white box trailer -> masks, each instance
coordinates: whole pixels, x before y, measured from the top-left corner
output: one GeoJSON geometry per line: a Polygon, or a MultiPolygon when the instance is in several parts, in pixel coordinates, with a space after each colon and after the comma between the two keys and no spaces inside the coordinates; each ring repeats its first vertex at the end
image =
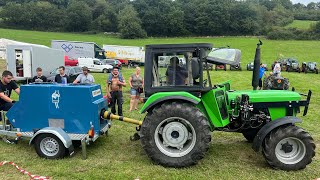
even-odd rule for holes
{"type": "Polygon", "coordinates": [[[29,45],[8,45],[6,51],[7,70],[11,71],[16,80],[24,80],[32,78],[36,75],[36,68],[41,67],[44,75],[49,75],[53,69],[64,65],[64,52],[61,50],[53,49],[45,46],[28,44],[29,45]],[[19,59],[17,59],[17,54],[21,54],[19,59]]]}
{"type": "Polygon", "coordinates": [[[69,41],[63,40],[62,40],[52,40],[51,43],[51,47],[55,49],[59,49],[64,51],[65,55],[72,59],[77,59],[80,57],[96,58],[101,59],[105,59],[105,51],[96,44],[97,43],[91,42],[69,41]]]}
{"type": "Polygon", "coordinates": [[[131,63],[139,65],[143,65],[144,63],[145,56],[145,52],[143,47],[133,46],[128,46],[110,45],[103,45],[103,49],[107,52],[106,53],[107,58],[115,59],[126,60],[129,64],[131,63]]]}

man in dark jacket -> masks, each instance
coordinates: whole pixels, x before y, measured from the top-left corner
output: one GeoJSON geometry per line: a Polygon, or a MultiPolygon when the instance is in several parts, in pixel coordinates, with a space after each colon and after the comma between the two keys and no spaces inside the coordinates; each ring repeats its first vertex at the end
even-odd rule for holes
{"type": "Polygon", "coordinates": [[[42,68],[38,67],[36,70],[37,74],[32,80],[32,82],[40,83],[45,82],[47,82],[47,78],[46,77],[42,75],[42,68]]]}
{"type": "Polygon", "coordinates": [[[65,73],[65,68],[64,66],[60,66],[59,69],[59,75],[58,73],[55,77],[55,80],[54,81],[58,83],[64,84],[71,83],[70,80],[70,79],[65,73]]]}

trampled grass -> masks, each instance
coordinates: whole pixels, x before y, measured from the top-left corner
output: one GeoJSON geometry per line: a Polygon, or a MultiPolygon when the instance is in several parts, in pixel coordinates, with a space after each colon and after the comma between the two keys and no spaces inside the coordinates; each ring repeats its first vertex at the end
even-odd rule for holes
{"type": "Polygon", "coordinates": [[[311,25],[316,23],[318,21],[314,21],[300,20],[294,20],[293,22],[286,26],[286,28],[295,28],[303,30],[305,30],[309,29],[311,25]]]}
{"type": "MultiPolygon", "coordinates": [[[[49,176],[55,179],[132,179],[136,178],[145,179],[314,179],[320,177],[320,159],[318,155],[320,150],[316,149],[316,155],[310,165],[304,170],[293,172],[289,172],[271,169],[265,161],[261,153],[255,153],[251,148],[251,144],[246,142],[240,133],[213,132],[210,148],[204,159],[200,161],[198,165],[183,169],[167,168],[153,164],[142,148],[139,141],[131,142],[128,137],[135,132],[135,125],[114,121],[108,136],[103,136],[88,147],[88,160],[81,160],[81,149],[76,149],[75,155],[61,160],[47,160],[38,157],[33,147],[28,145],[27,139],[16,145],[10,145],[0,140],[0,161],[6,160],[13,161],[23,168],[35,174],[49,176]]],[[[94,41],[100,44],[142,45],[152,43],[176,43],[209,42],[221,46],[227,45],[243,50],[242,66],[245,70],[245,64],[253,59],[257,38],[232,37],[212,38],[184,38],[133,40],[122,40],[101,35],[80,35],[53,33],[47,33],[23,31],[11,31],[1,29],[0,36],[17,40],[48,45],[51,39],[65,39],[83,41],[94,41]]],[[[304,74],[283,72],[283,76],[288,77],[292,86],[298,91],[306,93],[310,88],[313,92],[308,115],[304,117],[298,115],[304,121],[299,125],[310,133],[319,147],[320,145],[319,119],[320,99],[320,74],[304,74]]],[[[262,49],[262,58],[270,64],[279,53],[300,58],[307,57],[313,58],[319,62],[317,48],[320,43],[315,41],[273,41],[265,40],[262,49]]],[[[232,81],[231,89],[251,89],[251,82],[252,72],[245,71],[210,71],[211,79],[213,84],[228,80],[232,81]]],[[[10,166],[0,167],[0,179],[28,179],[28,177],[21,174],[10,166]]],[[[124,116],[142,120],[146,114],[140,114],[136,111],[129,114],[129,87],[125,87],[124,92],[124,116]]],[[[108,75],[95,72],[94,77],[105,93],[105,81],[108,75]]],[[[127,81],[134,69],[123,68],[122,71],[127,81]]]]}

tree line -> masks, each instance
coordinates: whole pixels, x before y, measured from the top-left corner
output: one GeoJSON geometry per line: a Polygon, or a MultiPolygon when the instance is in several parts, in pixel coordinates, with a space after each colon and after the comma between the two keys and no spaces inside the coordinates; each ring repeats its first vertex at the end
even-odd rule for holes
{"type": "Polygon", "coordinates": [[[187,36],[210,36],[233,35],[266,35],[273,30],[274,25],[280,27],[291,23],[294,19],[307,20],[320,20],[320,3],[311,3],[306,6],[302,4],[294,4],[289,0],[178,0],[2,0],[0,3],[0,27],[5,28],[27,29],[31,30],[52,31],[83,32],[93,33],[102,32],[106,32],[119,33],[122,38],[168,37],[187,36]]]}

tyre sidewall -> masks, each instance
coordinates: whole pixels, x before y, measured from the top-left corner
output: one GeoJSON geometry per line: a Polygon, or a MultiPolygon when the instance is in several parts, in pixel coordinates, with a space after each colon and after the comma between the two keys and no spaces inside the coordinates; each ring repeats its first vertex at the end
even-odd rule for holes
{"type": "Polygon", "coordinates": [[[210,134],[209,125],[205,117],[198,109],[188,104],[181,104],[179,105],[174,103],[172,104],[165,103],[159,108],[154,109],[152,115],[148,115],[142,124],[141,133],[142,134],[141,139],[143,146],[149,146],[144,149],[148,152],[147,153],[154,161],[159,163],[165,166],[176,167],[183,167],[195,164],[198,160],[202,158],[203,151],[207,151],[208,147],[206,146],[211,140],[211,134],[210,136],[210,140],[208,140],[207,133],[210,134]],[[172,117],[179,117],[184,119],[188,121],[193,127],[195,131],[196,135],[196,141],[194,146],[192,150],[187,154],[181,157],[170,157],[162,153],[157,146],[155,142],[155,131],[158,125],[166,119],[172,117]],[[172,108],[175,106],[182,106],[178,108],[172,108]],[[188,111],[190,107],[191,111],[188,111]],[[153,118],[158,117],[160,118],[153,118]]]}
{"type": "Polygon", "coordinates": [[[41,157],[48,159],[56,159],[63,158],[65,155],[66,149],[64,145],[59,138],[52,134],[41,134],[37,136],[35,140],[35,147],[37,154],[41,157]],[[57,154],[53,156],[48,156],[43,153],[40,148],[40,144],[43,139],[47,137],[49,137],[53,138],[58,142],[59,146],[59,150],[57,154]]]}

